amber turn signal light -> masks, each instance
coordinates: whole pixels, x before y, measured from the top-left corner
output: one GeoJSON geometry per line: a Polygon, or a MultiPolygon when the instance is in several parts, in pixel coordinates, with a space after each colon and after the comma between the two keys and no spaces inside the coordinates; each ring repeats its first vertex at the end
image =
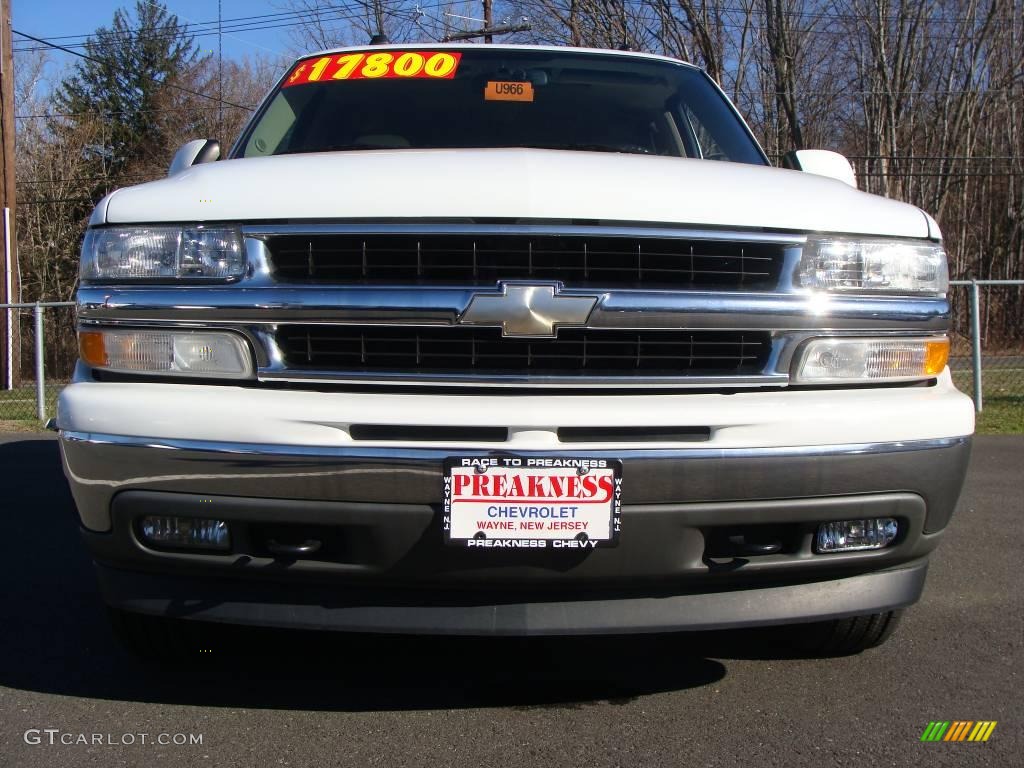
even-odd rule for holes
{"type": "Polygon", "coordinates": [[[931,376],[936,376],[944,370],[948,362],[950,350],[950,343],[948,338],[934,340],[928,341],[925,348],[925,374],[931,376]]]}
{"type": "Polygon", "coordinates": [[[89,331],[79,331],[78,336],[80,357],[84,362],[93,367],[106,367],[108,364],[108,358],[105,347],[104,336],[103,332],[89,331]]]}

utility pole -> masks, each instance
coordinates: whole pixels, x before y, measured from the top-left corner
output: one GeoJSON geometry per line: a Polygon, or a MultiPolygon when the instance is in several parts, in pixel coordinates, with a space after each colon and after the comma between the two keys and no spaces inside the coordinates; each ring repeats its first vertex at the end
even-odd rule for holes
{"type": "Polygon", "coordinates": [[[225,141],[224,130],[223,109],[224,105],[223,80],[223,42],[222,19],[222,1],[218,0],[218,131],[217,138],[222,141],[225,141]]]}
{"type": "MultiPolygon", "coordinates": [[[[493,26],[493,0],[483,0],[484,22],[484,30],[491,30],[493,26]]],[[[484,35],[484,41],[487,45],[493,42],[493,34],[488,33],[484,35]]]]}
{"type": "Polygon", "coordinates": [[[382,2],[381,0],[374,0],[373,5],[373,9],[376,26],[376,34],[372,36],[378,42],[370,44],[386,44],[388,40],[387,34],[385,28],[385,14],[382,2]]]}
{"type": "Polygon", "coordinates": [[[526,16],[521,18],[520,22],[516,24],[509,23],[497,25],[488,25],[481,29],[452,33],[442,38],[442,42],[450,42],[462,40],[467,40],[480,37],[484,38],[486,42],[491,42],[494,35],[507,34],[524,31],[529,31],[531,27],[526,16]]]}
{"type": "MultiPolygon", "coordinates": [[[[19,292],[19,276],[17,268],[15,226],[15,155],[14,78],[12,46],[11,8],[12,0],[0,0],[0,120],[0,211],[2,218],[3,240],[0,249],[0,304],[18,303],[19,292]]],[[[9,309],[0,312],[0,366],[0,386],[9,389],[17,385],[20,378],[20,336],[16,311],[9,309]]]]}

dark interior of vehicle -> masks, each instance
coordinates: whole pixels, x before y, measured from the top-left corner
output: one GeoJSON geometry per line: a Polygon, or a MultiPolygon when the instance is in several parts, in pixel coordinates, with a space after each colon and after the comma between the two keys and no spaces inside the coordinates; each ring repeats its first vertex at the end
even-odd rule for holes
{"type": "Polygon", "coordinates": [[[464,54],[454,79],[358,79],[309,83],[281,90],[267,110],[261,120],[291,123],[277,130],[258,127],[246,143],[245,156],[307,152],[381,149],[526,147],[614,152],[727,160],[764,164],[763,157],[735,114],[702,73],[691,68],[659,62],[607,56],[558,57],[490,52],[483,54],[464,54]],[[489,81],[528,83],[533,93],[530,101],[487,100],[484,95],[489,81]]]}

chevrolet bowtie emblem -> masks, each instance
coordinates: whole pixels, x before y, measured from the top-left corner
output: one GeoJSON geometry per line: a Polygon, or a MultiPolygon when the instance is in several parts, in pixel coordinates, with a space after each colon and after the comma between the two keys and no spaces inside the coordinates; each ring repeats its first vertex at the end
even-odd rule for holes
{"type": "Polygon", "coordinates": [[[526,337],[555,338],[559,326],[584,326],[598,300],[597,296],[571,296],[559,294],[557,284],[534,284],[500,283],[501,294],[476,293],[459,320],[459,324],[494,326],[500,326],[504,337],[526,337]]]}

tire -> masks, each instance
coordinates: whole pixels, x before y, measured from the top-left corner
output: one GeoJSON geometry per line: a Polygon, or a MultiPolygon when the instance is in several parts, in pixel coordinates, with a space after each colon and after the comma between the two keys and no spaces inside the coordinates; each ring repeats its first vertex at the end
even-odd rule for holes
{"type": "Polygon", "coordinates": [[[810,651],[820,656],[841,656],[852,655],[882,645],[894,632],[902,617],[902,611],[896,610],[879,613],[857,616],[809,625],[801,633],[806,641],[802,644],[810,651]]]}
{"type": "Polygon", "coordinates": [[[108,607],[108,616],[113,633],[124,648],[135,657],[151,661],[155,660],[178,661],[199,656],[204,650],[204,637],[208,628],[203,623],[135,613],[108,607]]]}

